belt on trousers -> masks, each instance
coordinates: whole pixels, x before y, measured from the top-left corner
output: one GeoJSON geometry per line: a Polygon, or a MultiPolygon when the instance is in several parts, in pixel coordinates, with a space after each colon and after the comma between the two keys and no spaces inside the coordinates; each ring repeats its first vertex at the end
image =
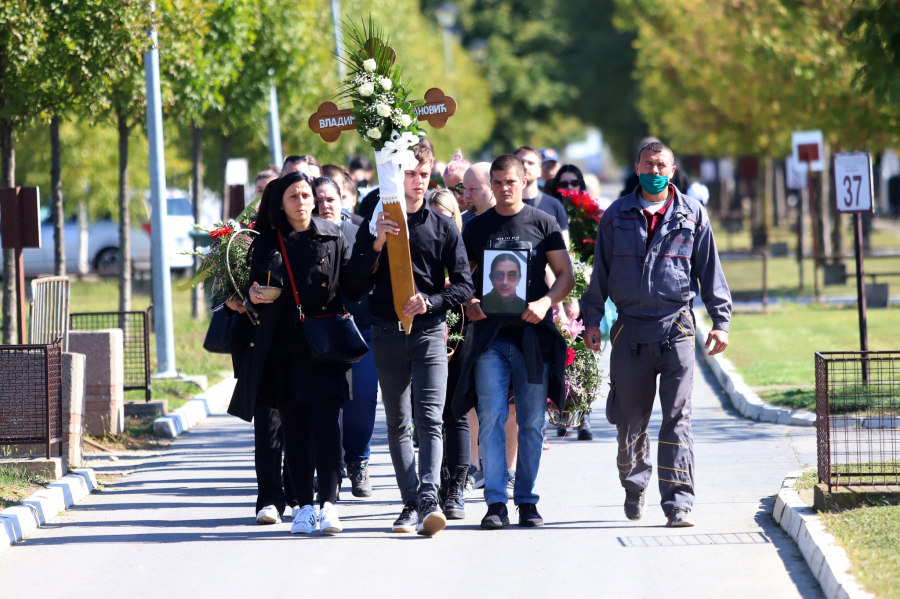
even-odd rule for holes
{"type": "MultiPolygon", "coordinates": [[[[435,326],[445,321],[444,316],[416,316],[413,320],[413,329],[426,328],[435,326]]],[[[372,317],[371,321],[371,325],[380,327],[385,329],[403,331],[402,325],[399,320],[387,320],[372,317]]]]}

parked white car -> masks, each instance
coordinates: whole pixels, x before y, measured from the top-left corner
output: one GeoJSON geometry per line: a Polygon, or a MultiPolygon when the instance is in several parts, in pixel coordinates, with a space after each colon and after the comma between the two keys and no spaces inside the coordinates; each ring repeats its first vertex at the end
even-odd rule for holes
{"type": "MultiPolygon", "coordinates": [[[[191,204],[184,195],[170,192],[171,197],[167,199],[166,244],[170,268],[177,269],[191,268],[194,257],[180,253],[194,248],[189,235],[193,222],[191,204]]],[[[114,274],[118,272],[120,263],[118,229],[118,224],[107,217],[88,225],[88,260],[91,269],[99,274],[114,274]]],[[[42,207],[41,248],[27,248],[23,250],[23,258],[26,277],[52,274],[54,270],[54,233],[49,206],[42,207]]],[[[136,270],[149,270],[151,266],[150,223],[145,223],[141,226],[132,228],[132,262],[136,270]]],[[[67,271],[71,273],[76,271],[79,257],[80,239],[77,220],[73,218],[65,222],[64,231],[67,271]]],[[[2,275],[2,262],[0,262],[0,275],[2,275]]]]}

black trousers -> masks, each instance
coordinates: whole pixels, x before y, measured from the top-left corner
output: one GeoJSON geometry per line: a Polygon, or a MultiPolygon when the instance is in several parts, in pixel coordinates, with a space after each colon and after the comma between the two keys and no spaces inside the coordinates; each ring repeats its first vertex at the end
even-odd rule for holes
{"type": "Polygon", "coordinates": [[[456,351],[448,364],[448,373],[447,394],[442,417],[442,428],[444,444],[444,463],[450,468],[457,466],[468,466],[470,458],[470,434],[468,414],[464,414],[461,418],[454,418],[452,407],[452,400],[461,372],[461,352],[456,351]]]}
{"type": "Polygon", "coordinates": [[[278,408],[282,423],[284,438],[286,459],[294,492],[299,506],[312,505],[314,497],[314,474],[318,475],[318,486],[320,493],[320,508],[326,502],[335,503],[340,473],[340,466],[342,451],[339,419],[341,403],[335,399],[326,399],[307,406],[300,407],[291,399],[279,401],[278,408]]]}
{"type": "Polygon", "coordinates": [[[254,410],[254,432],[255,454],[254,459],[258,485],[258,494],[256,506],[257,513],[265,506],[274,505],[281,515],[287,506],[296,506],[297,502],[291,484],[287,461],[282,459],[283,445],[281,418],[277,409],[266,407],[257,403],[254,410]]]}

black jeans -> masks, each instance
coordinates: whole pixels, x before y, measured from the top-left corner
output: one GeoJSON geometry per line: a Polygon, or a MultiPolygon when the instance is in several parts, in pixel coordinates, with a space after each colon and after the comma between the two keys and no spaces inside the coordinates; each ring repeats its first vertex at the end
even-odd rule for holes
{"type": "Polygon", "coordinates": [[[447,378],[447,358],[444,323],[437,318],[415,317],[412,332],[408,335],[399,329],[396,321],[384,321],[373,319],[371,329],[373,355],[381,387],[387,425],[389,449],[402,499],[405,503],[428,497],[436,500],[440,481],[440,470],[443,450],[442,433],[442,414],[444,410],[447,378]],[[418,476],[416,469],[416,454],[412,440],[412,417],[415,421],[419,440],[419,461],[418,476]]]}
{"type": "Polygon", "coordinates": [[[470,434],[468,414],[464,414],[461,418],[454,418],[452,407],[452,396],[461,373],[461,352],[456,352],[448,364],[448,379],[445,405],[442,416],[443,420],[444,461],[449,469],[458,466],[468,466],[470,462],[470,434]]]}
{"type": "Polygon", "coordinates": [[[266,506],[274,505],[280,514],[283,514],[286,506],[296,506],[297,502],[292,488],[287,461],[282,459],[283,442],[281,418],[277,409],[266,407],[257,403],[254,410],[254,437],[255,453],[254,457],[258,488],[256,508],[257,513],[266,506]]]}
{"type": "Polygon", "coordinates": [[[314,474],[317,474],[321,508],[325,502],[335,503],[340,472],[341,444],[339,418],[341,403],[336,399],[326,399],[307,406],[299,406],[290,399],[279,401],[278,410],[282,420],[287,461],[297,501],[300,506],[312,505],[314,496],[314,474]]]}

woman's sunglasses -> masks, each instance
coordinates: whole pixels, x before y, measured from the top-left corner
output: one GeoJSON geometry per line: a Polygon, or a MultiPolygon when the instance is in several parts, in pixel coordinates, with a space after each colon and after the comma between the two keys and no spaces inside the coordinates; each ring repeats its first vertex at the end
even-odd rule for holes
{"type": "Polygon", "coordinates": [[[450,189],[457,195],[463,195],[465,192],[465,188],[463,183],[460,183],[455,186],[451,188],[450,189]]]}
{"type": "Polygon", "coordinates": [[[560,181],[558,185],[559,188],[580,188],[581,184],[581,180],[568,180],[566,181],[560,181]]]}

